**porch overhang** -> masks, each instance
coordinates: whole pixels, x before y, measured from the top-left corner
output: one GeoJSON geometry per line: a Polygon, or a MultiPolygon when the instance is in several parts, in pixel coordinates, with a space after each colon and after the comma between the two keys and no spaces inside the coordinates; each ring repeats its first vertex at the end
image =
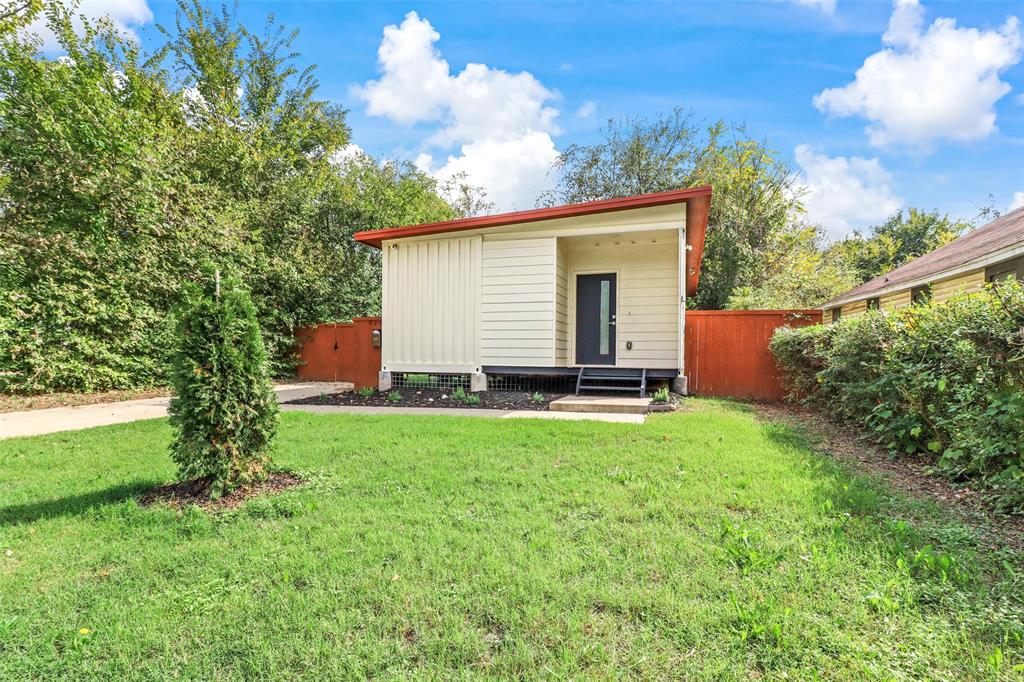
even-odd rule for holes
{"type": "Polygon", "coordinates": [[[689,297],[695,294],[699,278],[712,192],[710,185],[700,187],[567,205],[425,224],[357,232],[353,237],[359,242],[380,249],[385,240],[420,237],[501,227],[566,218],[677,204],[685,204],[687,258],[685,275],[686,293],[689,297]]]}

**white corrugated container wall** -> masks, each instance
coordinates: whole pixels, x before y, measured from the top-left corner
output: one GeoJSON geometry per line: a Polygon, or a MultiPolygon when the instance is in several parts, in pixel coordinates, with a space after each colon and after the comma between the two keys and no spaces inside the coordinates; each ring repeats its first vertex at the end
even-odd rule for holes
{"type": "Polygon", "coordinates": [[[481,236],[475,235],[432,240],[385,242],[382,246],[383,271],[382,314],[382,366],[386,371],[478,372],[480,365],[481,236]]]}

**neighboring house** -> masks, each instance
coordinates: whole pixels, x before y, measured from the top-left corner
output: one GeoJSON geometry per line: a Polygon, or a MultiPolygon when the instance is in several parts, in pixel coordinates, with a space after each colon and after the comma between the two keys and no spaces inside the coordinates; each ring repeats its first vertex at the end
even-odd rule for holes
{"type": "Polygon", "coordinates": [[[381,249],[383,273],[381,390],[388,390],[397,374],[416,373],[469,375],[473,391],[487,388],[487,375],[533,375],[575,377],[586,367],[595,385],[641,377],[673,380],[674,389],[685,392],[683,328],[687,295],[693,295],[697,287],[712,188],[696,188],[428,224],[356,233],[355,240],[381,249]]]}
{"type": "Polygon", "coordinates": [[[843,317],[859,315],[870,309],[892,309],[930,300],[941,302],[960,292],[977,291],[986,283],[1014,276],[1019,280],[1024,280],[1024,207],[1011,212],[927,254],[921,256],[888,273],[875,278],[837,297],[823,305],[826,321],[835,321],[843,317]]]}

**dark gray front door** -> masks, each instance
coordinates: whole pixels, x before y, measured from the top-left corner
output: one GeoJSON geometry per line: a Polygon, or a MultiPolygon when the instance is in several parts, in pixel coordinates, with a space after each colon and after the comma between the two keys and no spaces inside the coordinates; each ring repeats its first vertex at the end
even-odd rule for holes
{"type": "Polygon", "coordinates": [[[576,290],[576,363],[584,365],[615,365],[616,295],[616,273],[598,274],[577,275],[576,290]]]}

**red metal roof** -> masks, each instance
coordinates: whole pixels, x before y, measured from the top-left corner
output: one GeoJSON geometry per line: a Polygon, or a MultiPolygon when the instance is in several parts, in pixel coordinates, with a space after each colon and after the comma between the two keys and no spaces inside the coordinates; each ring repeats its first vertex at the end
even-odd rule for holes
{"type": "Polygon", "coordinates": [[[696,290],[703,250],[712,190],[710,186],[692,188],[573,204],[424,224],[358,232],[353,237],[360,242],[380,249],[383,240],[472,230],[641,208],[681,203],[686,203],[687,244],[690,248],[688,261],[690,266],[687,276],[687,295],[693,295],[696,290]]]}

